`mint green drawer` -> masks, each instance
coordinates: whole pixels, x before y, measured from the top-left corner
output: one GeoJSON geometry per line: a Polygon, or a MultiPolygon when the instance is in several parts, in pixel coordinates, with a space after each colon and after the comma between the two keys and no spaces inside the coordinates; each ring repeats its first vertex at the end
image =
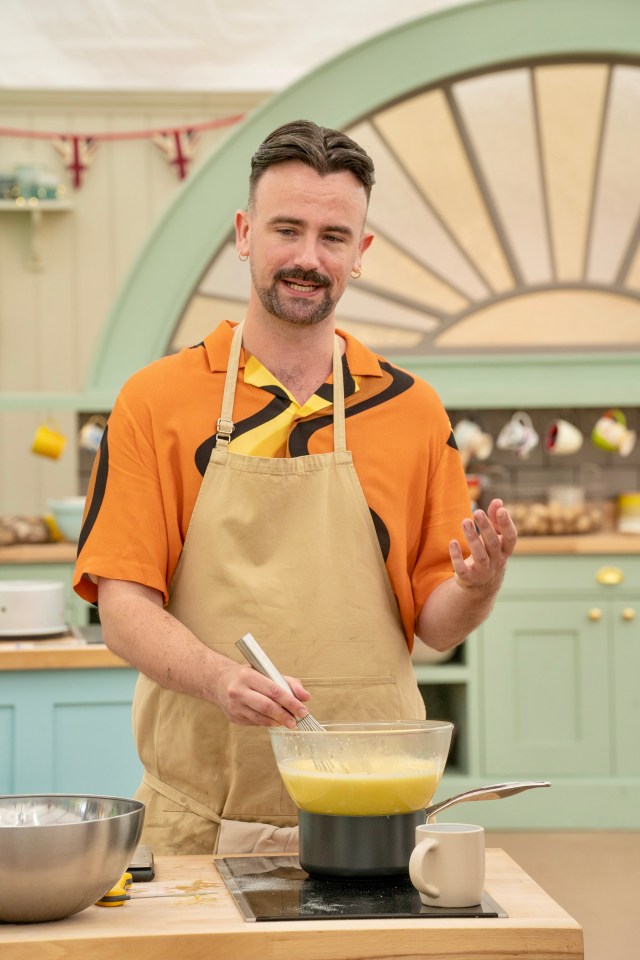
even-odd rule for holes
{"type": "Polygon", "coordinates": [[[638,595],[640,588],[640,556],[619,555],[561,556],[512,557],[508,563],[506,577],[500,594],[501,598],[511,594],[542,590],[551,595],[565,595],[570,592],[587,592],[595,598],[600,597],[613,599],[622,594],[638,595]],[[621,571],[622,579],[618,585],[604,585],[598,582],[597,575],[604,568],[616,568],[621,571]]]}

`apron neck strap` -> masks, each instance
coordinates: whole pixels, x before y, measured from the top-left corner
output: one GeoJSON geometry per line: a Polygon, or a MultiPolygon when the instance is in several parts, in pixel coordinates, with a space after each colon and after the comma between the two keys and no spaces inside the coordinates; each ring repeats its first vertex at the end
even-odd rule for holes
{"type": "Polygon", "coordinates": [[[226,448],[230,440],[235,427],[232,418],[237,377],[239,366],[240,354],[242,346],[242,335],[244,320],[237,325],[233,335],[229,356],[220,417],[217,422],[216,433],[216,446],[226,448]]]}
{"type": "MultiPolygon", "coordinates": [[[[233,335],[229,356],[220,417],[217,422],[216,433],[216,447],[226,448],[235,429],[232,417],[237,378],[242,344],[243,321],[237,325],[233,335]]],[[[333,356],[333,389],[334,451],[341,452],[346,450],[345,408],[344,399],[344,383],[340,342],[337,334],[334,339],[333,356]]]]}
{"type": "Polygon", "coordinates": [[[345,404],[344,395],[344,383],[342,359],[340,348],[340,341],[337,334],[334,338],[333,359],[333,412],[334,452],[346,452],[345,404]]]}

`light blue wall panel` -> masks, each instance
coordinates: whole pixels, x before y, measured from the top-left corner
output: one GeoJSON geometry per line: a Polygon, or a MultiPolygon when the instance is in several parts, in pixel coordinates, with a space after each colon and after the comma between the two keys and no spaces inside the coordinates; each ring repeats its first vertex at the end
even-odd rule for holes
{"type": "Polygon", "coordinates": [[[134,744],[131,719],[131,707],[137,672],[130,669],[101,669],[22,671],[0,673],[0,780],[0,788],[11,793],[97,793],[132,796],[140,782],[142,771],[134,744]]]}
{"type": "Polygon", "coordinates": [[[131,726],[131,699],[119,702],[92,702],[85,700],[74,703],[54,704],[52,713],[53,731],[53,788],[55,792],[86,793],[131,796],[140,782],[142,771],[133,754],[134,750],[131,726]]]}
{"type": "Polygon", "coordinates": [[[0,793],[13,793],[14,744],[14,710],[12,706],[0,706],[0,793]]]}

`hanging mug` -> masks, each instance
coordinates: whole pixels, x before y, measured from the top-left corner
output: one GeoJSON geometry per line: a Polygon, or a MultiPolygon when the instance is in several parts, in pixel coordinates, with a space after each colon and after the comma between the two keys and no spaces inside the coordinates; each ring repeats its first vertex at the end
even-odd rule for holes
{"type": "Polygon", "coordinates": [[[551,424],[546,433],[544,445],[547,452],[554,455],[569,455],[578,452],[583,444],[584,439],[580,430],[573,424],[563,419],[557,419],[551,424]]]}
{"type": "Polygon", "coordinates": [[[491,455],[493,448],[493,437],[487,433],[474,421],[467,419],[461,419],[453,429],[454,437],[465,467],[473,456],[479,460],[485,460],[491,455]]]}
{"type": "Polygon", "coordinates": [[[607,411],[596,423],[593,428],[591,438],[594,445],[609,452],[616,452],[625,457],[629,455],[635,446],[636,438],[636,432],[628,429],[625,415],[621,410],[613,409],[607,411]]]}
{"type": "Polygon", "coordinates": [[[526,458],[539,442],[539,437],[528,414],[522,411],[517,411],[512,417],[502,428],[495,443],[499,449],[515,452],[520,458],[526,458]]]}
{"type": "Polygon", "coordinates": [[[47,419],[37,427],[32,441],[31,450],[34,454],[56,460],[60,457],[67,443],[67,439],[65,435],[61,433],[55,420],[47,419]]]}
{"type": "Polygon", "coordinates": [[[95,453],[99,450],[101,442],[107,423],[106,419],[101,416],[92,416],[83,426],[79,432],[78,441],[80,448],[89,452],[95,453]]]}

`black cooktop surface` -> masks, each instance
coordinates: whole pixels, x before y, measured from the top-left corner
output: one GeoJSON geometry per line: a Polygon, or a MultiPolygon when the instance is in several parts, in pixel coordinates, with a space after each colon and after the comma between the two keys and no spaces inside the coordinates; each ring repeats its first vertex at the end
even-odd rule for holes
{"type": "Polygon", "coordinates": [[[315,919],[362,919],[463,917],[486,918],[506,917],[507,913],[489,896],[485,893],[481,904],[468,908],[441,908],[425,906],[408,878],[399,877],[363,882],[311,878],[301,867],[296,856],[223,858],[214,863],[246,921],[304,920],[315,919]]]}

